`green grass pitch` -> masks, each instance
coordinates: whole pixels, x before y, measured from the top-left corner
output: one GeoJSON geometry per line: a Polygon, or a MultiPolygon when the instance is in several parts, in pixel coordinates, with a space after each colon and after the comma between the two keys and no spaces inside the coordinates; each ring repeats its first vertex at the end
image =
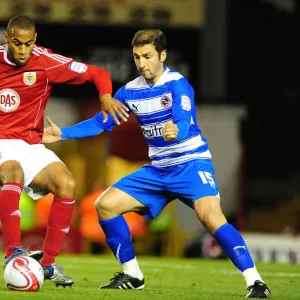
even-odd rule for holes
{"type": "MultiPolygon", "coordinates": [[[[186,300],[190,299],[209,300],[228,300],[243,299],[247,292],[242,275],[227,261],[192,259],[182,259],[150,257],[142,257],[138,259],[142,270],[145,276],[145,290],[99,290],[98,285],[107,283],[113,276],[114,272],[120,271],[119,265],[112,256],[91,256],[87,255],[77,256],[68,256],[62,255],[56,260],[72,278],[76,281],[72,288],[58,288],[50,281],[46,281],[40,291],[36,293],[16,292],[8,291],[3,280],[3,271],[0,275],[0,299],[14,300],[19,299],[29,300],[33,299],[46,300],[62,299],[71,300],[98,300],[102,299],[109,300],[113,299],[127,300],[131,299],[142,300],[186,300]]],[[[300,300],[300,265],[264,264],[257,264],[258,269],[271,290],[273,299],[300,300]]]]}

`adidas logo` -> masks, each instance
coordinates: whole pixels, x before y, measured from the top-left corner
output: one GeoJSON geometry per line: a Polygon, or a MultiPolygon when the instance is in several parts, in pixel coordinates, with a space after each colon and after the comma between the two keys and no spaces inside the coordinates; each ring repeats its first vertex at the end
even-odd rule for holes
{"type": "Polygon", "coordinates": [[[270,298],[271,296],[271,294],[269,290],[267,288],[264,292],[264,293],[266,296],[266,298],[270,298]]]}
{"type": "Polygon", "coordinates": [[[129,282],[125,282],[127,283],[123,283],[123,284],[119,286],[119,289],[135,289],[135,287],[129,282]]]}
{"type": "Polygon", "coordinates": [[[61,229],[62,232],[68,233],[70,228],[68,227],[69,228],[61,229]]]}
{"type": "Polygon", "coordinates": [[[13,212],[9,215],[12,216],[17,216],[21,218],[21,214],[20,210],[17,210],[13,212]]]}
{"type": "Polygon", "coordinates": [[[122,272],[117,272],[119,273],[115,273],[115,275],[108,284],[100,286],[99,288],[102,289],[123,289],[121,290],[133,289],[135,290],[144,289],[145,283],[144,279],[140,279],[132,277],[129,275],[125,274],[122,272]]]}

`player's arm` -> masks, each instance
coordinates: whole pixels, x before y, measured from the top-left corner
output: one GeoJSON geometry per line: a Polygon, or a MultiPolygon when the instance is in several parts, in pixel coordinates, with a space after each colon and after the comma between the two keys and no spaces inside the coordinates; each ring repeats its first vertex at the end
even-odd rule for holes
{"type": "MultiPolygon", "coordinates": [[[[103,113],[99,111],[94,117],[71,126],[63,128],[59,128],[55,123],[54,124],[48,116],[47,119],[49,126],[44,129],[43,142],[46,143],[53,143],[61,140],[76,139],[80,139],[95,136],[101,134],[104,130],[111,131],[114,129],[116,125],[111,115],[108,115],[108,119],[105,123],[104,120],[103,113]]],[[[122,88],[116,93],[115,97],[121,101],[125,105],[122,98],[122,88]]],[[[118,117],[120,122],[120,117],[118,117]]]]}
{"type": "Polygon", "coordinates": [[[46,71],[49,83],[79,84],[83,84],[88,81],[93,82],[95,85],[98,91],[104,118],[104,122],[106,122],[108,117],[107,114],[110,113],[115,122],[119,125],[120,124],[119,120],[121,119],[127,122],[128,115],[126,106],[112,97],[112,80],[109,72],[105,69],[82,63],[73,60],[45,50],[45,71],[46,71]]]}
{"type": "Polygon", "coordinates": [[[172,141],[179,142],[183,140],[187,137],[189,130],[191,119],[191,111],[193,103],[194,93],[193,89],[186,78],[181,78],[173,83],[172,92],[173,100],[172,113],[172,117],[173,121],[170,121],[165,124],[163,128],[163,136],[165,140],[170,142],[172,141]]]}
{"type": "Polygon", "coordinates": [[[100,111],[100,113],[96,114],[93,118],[83,121],[73,126],[63,128],[59,128],[48,116],[46,119],[49,125],[48,127],[44,128],[44,133],[42,139],[43,143],[53,143],[61,140],[76,139],[80,139],[95,136],[101,134],[105,129],[110,131],[114,128],[115,124],[112,118],[109,118],[109,122],[103,123],[103,115],[100,111]]]}

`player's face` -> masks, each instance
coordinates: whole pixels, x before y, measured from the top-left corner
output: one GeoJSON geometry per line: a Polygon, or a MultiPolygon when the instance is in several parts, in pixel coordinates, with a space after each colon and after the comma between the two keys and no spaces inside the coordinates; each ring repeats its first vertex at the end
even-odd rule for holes
{"type": "Polygon", "coordinates": [[[31,30],[23,30],[19,28],[14,28],[13,27],[11,35],[6,32],[4,34],[5,40],[8,45],[8,51],[10,59],[18,66],[22,66],[26,64],[30,57],[34,47],[37,35],[33,27],[31,30]]]}
{"type": "Polygon", "coordinates": [[[141,46],[135,46],[133,49],[133,54],[135,63],[137,68],[139,72],[145,79],[147,83],[155,84],[163,73],[164,71],[164,62],[166,58],[166,51],[164,50],[159,57],[159,54],[155,48],[154,44],[148,44],[141,46]]]}

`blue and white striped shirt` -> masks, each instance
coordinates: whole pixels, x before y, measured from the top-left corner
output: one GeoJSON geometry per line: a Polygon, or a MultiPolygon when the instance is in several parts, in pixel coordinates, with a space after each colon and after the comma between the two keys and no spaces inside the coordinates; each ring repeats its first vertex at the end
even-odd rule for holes
{"type": "MultiPolygon", "coordinates": [[[[210,159],[211,155],[208,148],[208,144],[197,124],[196,119],[196,110],[194,100],[194,91],[187,79],[177,72],[166,68],[164,72],[156,84],[151,87],[146,83],[145,79],[141,76],[128,83],[118,90],[114,97],[116,99],[127,105],[136,116],[138,120],[145,139],[149,147],[149,156],[154,166],[161,167],[176,165],[190,160],[199,159],[210,159]],[[165,123],[171,120],[175,123],[182,120],[186,121],[190,124],[187,136],[181,142],[165,142],[162,136],[162,128],[165,123]]],[[[103,128],[107,130],[112,130],[115,126],[113,119],[109,118],[108,122],[102,124],[103,128]]],[[[103,121],[102,113],[97,114],[99,123],[103,121]]]]}
{"type": "MultiPolygon", "coordinates": [[[[211,155],[208,148],[208,144],[196,122],[196,110],[194,100],[194,91],[187,79],[177,72],[166,68],[164,72],[156,84],[152,86],[148,85],[143,77],[141,76],[128,83],[118,90],[114,96],[114,98],[120,101],[130,109],[136,116],[138,120],[145,139],[149,147],[149,156],[154,166],[163,167],[175,165],[195,159],[211,159],[211,155]],[[179,124],[186,124],[187,133],[171,142],[164,141],[162,134],[162,128],[167,121],[172,121],[180,127],[179,124]]],[[[94,118],[84,121],[73,126],[61,129],[62,133],[62,139],[79,138],[83,138],[99,134],[104,130],[111,131],[116,125],[110,114],[107,121],[103,124],[103,115],[101,111],[94,118]]]]}

